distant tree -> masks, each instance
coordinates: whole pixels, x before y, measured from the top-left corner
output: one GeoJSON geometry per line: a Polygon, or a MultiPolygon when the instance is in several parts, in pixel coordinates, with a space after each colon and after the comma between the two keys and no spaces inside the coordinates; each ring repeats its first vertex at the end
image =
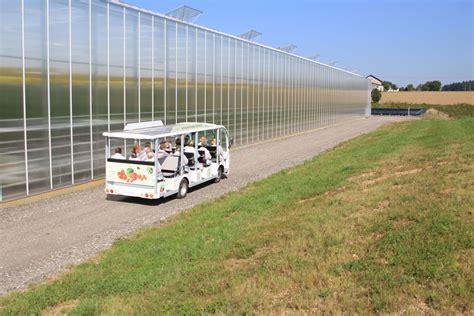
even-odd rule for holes
{"type": "Polygon", "coordinates": [[[408,84],[405,89],[405,91],[413,91],[415,89],[413,84],[408,84]]]}
{"type": "Polygon", "coordinates": [[[373,104],[374,103],[378,103],[380,101],[381,97],[381,93],[378,89],[374,88],[371,92],[371,96],[373,104]]]}
{"type": "Polygon", "coordinates": [[[441,87],[441,82],[437,80],[433,80],[435,81],[428,81],[422,85],[422,91],[440,91],[441,87]]]}
{"type": "Polygon", "coordinates": [[[397,90],[398,88],[399,87],[395,84],[392,84],[391,87],[393,90],[397,90]]]}
{"type": "Polygon", "coordinates": [[[391,88],[392,84],[391,82],[387,81],[383,81],[382,84],[385,91],[387,91],[391,88]]]}
{"type": "Polygon", "coordinates": [[[470,81],[457,82],[446,85],[445,84],[442,88],[442,91],[474,91],[474,80],[470,80],[470,81]]]}
{"type": "Polygon", "coordinates": [[[422,91],[423,85],[424,84],[419,84],[418,86],[417,84],[416,90],[418,91],[422,91]]]}

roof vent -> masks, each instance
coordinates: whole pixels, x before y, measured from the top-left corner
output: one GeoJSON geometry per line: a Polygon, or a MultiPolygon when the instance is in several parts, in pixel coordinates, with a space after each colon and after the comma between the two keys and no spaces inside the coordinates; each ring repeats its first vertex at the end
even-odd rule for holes
{"type": "Polygon", "coordinates": [[[198,16],[200,16],[203,12],[199,10],[186,6],[182,6],[180,7],[167,13],[166,14],[166,15],[182,21],[188,22],[192,22],[196,20],[198,16]]]}

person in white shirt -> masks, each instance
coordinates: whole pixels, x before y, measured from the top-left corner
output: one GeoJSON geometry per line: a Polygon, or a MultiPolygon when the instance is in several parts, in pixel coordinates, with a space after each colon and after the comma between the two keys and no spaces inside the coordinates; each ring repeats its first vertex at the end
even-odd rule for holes
{"type": "Polygon", "coordinates": [[[205,165],[210,165],[212,157],[209,151],[206,147],[208,144],[207,139],[204,135],[200,138],[200,142],[199,145],[202,146],[198,148],[198,151],[200,156],[198,160],[201,163],[205,165]]]}
{"type": "Polygon", "coordinates": [[[145,142],[143,150],[138,154],[138,159],[141,160],[147,160],[147,156],[148,152],[153,151],[151,147],[151,142],[145,142]]]}
{"type": "Polygon", "coordinates": [[[154,155],[153,151],[149,150],[151,151],[149,151],[146,153],[146,157],[145,161],[152,162],[154,162],[154,155]]]}
{"type": "MultiPolygon", "coordinates": [[[[218,147],[216,149],[219,153],[219,160],[222,160],[223,158],[223,149],[220,144],[217,146],[217,139],[214,137],[211,141],[211,145],[214,146],[218,147]]],[[[216,154],[217,156],[217,153],[216,154]]]]}
{"type": "Polygon", "coordinates": [[[195,150],[194,142],[192,140],[187,143],[187,144],[184,148],[184,153],[192,153],[194,156],[194,161],[197,161],[198,156],[195,150]]]}
{"type": "Polygon", "coordinates": [[[116,147],[114,151],[114,155],[111,156],[111,158],[116,159],[125,159],[125,158],[122,154],[122,149],[120,147],[116,147]]]}
{"type": "Polygon", "coordinates": [[[162,140],[160,143],[159,149],[157,153],[157,157],[160,161],[165,159],[165,158],[169,156],[168,149],[168,143],[166,140],[162,140]]]}
{"type": "MultiPolygon", "coordinates": [[[[176,147],[175,153],[174,151],[173,156],[180,157],[181,155],[180,151],[180,147],[178,144],[176,147]]],[[[183,165],[186,166],[188,165],[188,161],[187,157],[183,154],[183,165]]]]}

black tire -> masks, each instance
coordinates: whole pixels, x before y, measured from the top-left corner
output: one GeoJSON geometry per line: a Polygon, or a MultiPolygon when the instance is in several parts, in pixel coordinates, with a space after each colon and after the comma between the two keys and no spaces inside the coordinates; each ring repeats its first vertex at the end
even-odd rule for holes
{"type": "Polygon", "coordinates": [[[188,183],[187,179],[182,179],[182,181],[180,183],[178,190],[177,197],[181,199],[186,197],[186,196],[188,192],[188,183]]]}
{"type": "Polygon", "coordinates": [[[218,169],[218,174],[216,178],[214,179],[214,183],[216,183],[220,182],[221,178],[222,180],[223,172],[223,168],[221,165],[218,169]]]}

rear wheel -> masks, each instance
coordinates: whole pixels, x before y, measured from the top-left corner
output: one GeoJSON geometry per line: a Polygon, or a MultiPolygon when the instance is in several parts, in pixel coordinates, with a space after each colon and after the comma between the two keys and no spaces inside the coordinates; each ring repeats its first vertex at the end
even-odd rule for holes
{"type": "Polygon", "coordinates": [[[188,190],[188,181],[186,179],[182,179],[182,180],[179,185],[177,196],[177,197],[181,199],[182,198],[186,197],[188,190]]]}
{"type": "Polygon", "coordinates": [[[214,179],[214,183],[216,183],[220,182],[220,181],[222,178],[223,171],[223,167],[221,165],[218,169],[218,174],[216,178],[214,179]]]}

